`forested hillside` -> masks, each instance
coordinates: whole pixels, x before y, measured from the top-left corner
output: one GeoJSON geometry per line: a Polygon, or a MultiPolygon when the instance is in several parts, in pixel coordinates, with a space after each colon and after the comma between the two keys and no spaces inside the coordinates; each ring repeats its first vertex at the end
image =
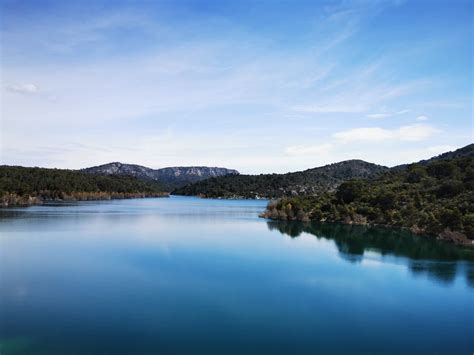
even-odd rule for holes
{"type": "Polygon", "coordinates": [[[230,175],[209,179],[177,189],[172,193],[179,195],[197,195],[205,197],[244,198],[254,198],[258,197],[269,198],[276,198],[284,196],[297,195],[312,195],[334,189],[341,183],[350,179],[356,178],[365,179],[374,177],[389,169],[386,167],[370,163],[360,160],[351,160],[328,165],[299,172],[280,174],[242,175],[230,175]]]}
{"type": "MultiPolygon", "coordinates": [[[[456,158],[460,158],[474,156],[474,144],[471,144],[453,151],[446,152],[428,159],[417,162],[417,164],[425,165],[434,162],[444,160],[450,160],[456,158]]],[[[407,168],[411,164],[405,164],[399,165],[390,169],[394,170],[402,170],[407,168]]]]}
{"type": "Polygon", "coordinates": [[[411,228],[412,232],[434,235],[461,244],[470,244],[474,237],[474,157],[464,157],[438,160],[409,165],[406,169],[390,171],[373,180],[352,180],[341,184],[336,191],[323,193],[317,196],[290,197],[269,203],[267,210],[262,216],[268,218],[284,220],[309,220],[339,222],[350,224],[376,224],[411,228]]]}
{"type": "Polygon", "coordinates": [[[165,196],[163,189],[158,183],[140,180],[132,177],[122,176],[109,176],[93,175],[71,170],[38,168],[29,168],[13,166],[0,166],[0,204],[4,206],[13,205],[28,205],[40,203],[46,200],[84,200],[137,197],[165,196]]]}

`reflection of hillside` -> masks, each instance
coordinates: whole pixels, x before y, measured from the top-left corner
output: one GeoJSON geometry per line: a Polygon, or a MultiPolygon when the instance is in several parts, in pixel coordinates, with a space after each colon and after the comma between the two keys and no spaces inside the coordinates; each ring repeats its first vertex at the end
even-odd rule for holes
{"type": "Polygon", "coordinates": [[[468,284],[474,288],[474,250],[464,249],[453,245],[414,235],[407,231],[386,228],[331,224],[292,222],[268,221],[268,229],[277,230],[281,233],[296,239],[303,232],[311,234],[319,238],[333,240],[342,259],[352,262],[359,262],[363,260],[365,251],[372,251],[380,254],[408,258],[408,266],[414,274],[422,273],[444,283],[453,282],[459,269],[465,269],[468,284]],[[467,261],[463,264],[463,268],[459,267],[460,261],[467,261]]]}

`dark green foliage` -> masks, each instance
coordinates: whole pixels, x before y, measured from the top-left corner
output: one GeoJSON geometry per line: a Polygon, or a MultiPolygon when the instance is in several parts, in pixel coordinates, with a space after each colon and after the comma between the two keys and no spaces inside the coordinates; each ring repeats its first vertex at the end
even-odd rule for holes
{"type": "Polygon", "coordinates": [[[336,192],[336,197],[340,203],[349,203],[353,201],[362,197],[363,189],[364,185],[362,180],[352,180],[354,181],[349,181],[341,184],[336,192]]]}
{"type": "Polygon", "coordinates": [[[427,176],[427,174],[426,169],[417,165],[413,165],[408,168],[406,179],[407,183],[417,183],[427,176]]]}
{"type": "Polygon", "coordinates": [[[450,207],[452,208],[445,208],[441,209],[438,215],[438,219],[441,224],[442,225],[450,228],[453,230],[458,230],[462,228],[462,219],[463,217],[461,213],[458,208],[454,207],[450,207]]]}
{"type": "Polygon", "coordinates": [[[438,197],[453,197],[461,193],[464,189],[464,185],[463,181],[451,179],[444,182],[441,185],[436,191],[437,198],[438,197]]]}
{"type": "Polygon", "coordinates": [[[350,160],[343,162],[329,165],[300,172],[281,174],[239,175],[230,175],[219,177],[209,179],[177,189],[172,193],[179,195],[202,195],[208,197],[221,197],[228,198],[237,197],[252,198],[259,197],[276,198],[285,196],[306,195],[314,195],[329,190],[333,190],[343,182],[355,178],[365,179],[374,177],[388,170],[388,168],[358,160],[350,160]]]}
{"type": "Polygon", "coordinates": [[[441,162],[437,162],[427,165],[426,169],[429,175],[438,179],[447,178],[454,178],[459,172],[459,168],[453,162],[449,161],[439,161],[441,162]]]}
{"type": "Polygon", "coordinates": [[[474,240],[474,194],[473,185],[474,157],[461,157],[445,161],[435,161],[427,163],[410,165],[407,169],[387,172],[375,180],[355,180],[342,183],[336,191],[323,193],[318,196],[307,197],[303,196],[280,199],[276,208],[290,204],[294,210],[300,209],[313,220],[321,221],[344,222],[358,224],[380,224],[411,228],[420,232],[437,235],[447,228],[463,233],[474,240]]]}
{"type": "Polygon", "coordinates": [[[19,196],[38,196],[45,199],[53,199],[62,198],[62,196],[77,192],[83,192],[98,193],[102,192],[117,193],[160,193],[162,190],[158,183],[139,180],[135,178],[123,176],[105,176],[88,174],[76,171],[57,169],[35,168],[29,168],[13,166],[0,166],[0,197],[5,194],[15,194],[19,196]]]}

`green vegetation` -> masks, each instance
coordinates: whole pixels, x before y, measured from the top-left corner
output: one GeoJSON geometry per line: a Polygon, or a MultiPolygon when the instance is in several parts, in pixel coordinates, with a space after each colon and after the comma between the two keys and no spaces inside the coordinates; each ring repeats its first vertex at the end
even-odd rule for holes
{"type": "Polygon", "coordinates": [[[460,244],[470,244],[474,236],[474,156],[410,165],[404,169],[392,170],[373,180],[351,180],[343,183],[334,191],[311,196],[286,197],[270,203],[262,217],[283,220],[309,220],[335,222],[350,224],[374,224],[409,228],[415,233],[435,235],[460,244]]]}
{"type": "Polygon", "coordinates": [[[93,175],[71,170],[36,168],[30,168],[11,166],[0,166],[0,205],[4,206],[13,205],[25,205],[38,204],[45,200],[85,200],[138,197],[165,196],[160,185],[154,182],[139,180],[133,177],[119,176],[109,176],[93,175]]]}
{"type": "Polygon", "coordinates": [[[312,195],[326,191],[335,189],[341,183],[350,179],[357,178],[365,179],[373,177],[388,170],[388,168],[358,160],[350,160],[304,171],[284,174],[238,175],[229,175],[207,179],[175,190],[172,194],[181,195],[199,196],[213,198],[219,197],[224,198],[275,198],[293,195],[312,195]]]}

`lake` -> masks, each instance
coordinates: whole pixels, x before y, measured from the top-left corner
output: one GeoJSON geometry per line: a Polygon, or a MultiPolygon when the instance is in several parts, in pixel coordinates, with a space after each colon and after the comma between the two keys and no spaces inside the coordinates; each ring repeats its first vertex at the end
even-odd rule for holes
{"type": "Polygon", "coordinates": [[[22,208],[0,209],[0,354],[295,354],[473,354],[474,348],[474,252],[395,230],[334,225],[271,222],[256,217],[267,205],[263,200],[210,200],[187,197],[172,197],[168,199],[143,199],[55,204],[22,208]]]}

